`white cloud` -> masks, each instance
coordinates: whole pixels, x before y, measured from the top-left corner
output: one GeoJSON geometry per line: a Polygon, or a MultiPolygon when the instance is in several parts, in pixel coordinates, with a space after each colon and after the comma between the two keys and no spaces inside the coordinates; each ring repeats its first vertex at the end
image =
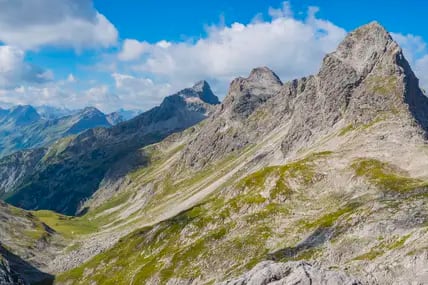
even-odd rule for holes
{"type": "Polygon", "coordinates": [[[269,9],[268,13],[273,19],[277,18],[281,18],[285,17],[285,18],[289,17],[293,17],[294,14],[291,8],[291,6],[289,2],[287,1],[285,2],[283,2],[282,8],[278,9],[271,7],[269,9]]]}
{"type": "Polygon", "coordinates": [[[419,58],[425,53],[427,52],[426,48],[427,46],[422,37],[410,34],[404,35],[405,34],[395,33],[391,33],[391,34],[395,41],[397,41],[403,50],[406,57],[410,62],[413,62],[419,58]]]}
{"type": "Polygon", "coordinates": [[[134,60],[138,58],[148,49],[150,45],[148,43],[144,42],[140,42],[136,40],[132,39],[127,39],[123,42],[123,46],[121,51],[118,56],[120,60],[127,61],[134,60]]]}
{"type": "Polygon", "coordinates": [[[427,44],[422,37],[415,35],[409,34],[391,33],[392,37],[397,41],[402,48],[406,58],[409,62],[412,68],[416,75],[420,80],[420,85],[423,89],[428,90],[428,51],[427,44]]]}
{"type": "Polygon", "coordinates": [[[425,93],[428,94],[427,91],[428,91],[428,54],[426,54],[426,55],[420,58],[415,62],[414,66],[414,70],[416,74],[420,80],[420,84],[422,88],[426,91],[425,93]]]}
{"type": "Polygon", "coordinates": [[[77,50],[88,48],[108,47],[115,44],[118,37],[118,33],[114,25],[94,8],[92,0],[39,0],[35,1],[21,0],[0,0],[0,41],[8,45],[13,45],[25,50],[30,49],[36,49],[48,45],[52,46],[71,47],[77,50]]]}
{"type": "Polygon", "coordinates": [[[165,96],[172,94],[175,91],[169,83],[155,83],[152,79],[143,77],[136,77],[131,75],[115,73],[112,76],[115,82],[115,91],[124,108],[133,109],[147,109],[159,104],[165,96]]]}
{"type": "Polygon", "coordinates": [[[11,89],[9,88],[14,88],[24,83],[43,83],[48,82],[53,80],[54,78],[53,72],[49,70],[43,70],[42,68],[29,64],[25,62],[25,55],[24,51],[14,47],[8,46],[0,46],[0,88],[11,89]]]}
{"type": "MultiPolygon", "coordinates": [[[[192,41],[171,42],[167,40],[151,43],[134,39],[125,39],[118,53],[104,55],[101,61],[95,64],[97,75],[102,69],[105,74],[111,74],[112,82],[83,80],[81,75],[77,81],[73,73],[60,81],[53,82],[53,73],[25,63],[25,53],[22,48],[0,47],[0,100],[9,104],[23,104],[54,105],[59,107],[80,108],[92,105],[107,113],[121,108],[146,110],[160,103],[163,97],[191,85],[195,82],[204,79],[209,81],[217,95],[224,96],[231,79],[240,76],[247,76],[252,68],[259,66],[269,66],[285,81],[317,72],[325,54],[334,50],[346,34],[345,30],[330,21],[316,17],[318,8],[310,7],[305,18],[295,18],[289,2],[285,2],[279,9],[269,8],[269,20],[264,20],[262,15],[257,16],[249,23],[237,23],[227,26],[223,23],[208,28],[206,36],[192,41]],[[44,84],[31,84],[37,82],[44,84]]],[[[50,16],[45,19],[36,12],[34,16],[27,11],[22,19],[12,17],[13,11],[0,11],[0,41],[8,37],[25,48],[34,48],[45,45],[60,45],[69,46],[79,49],[87,47],[112,45],[116,41],[117,32],[112,24],[95,10],[90,0],[58,0],[49,2],[58,8],[62,17],[50,16]],[[4,23],[17,26],[9,31],[4,32],[4,23]],[[35,29],[48,32],[36,39],[35,29]],[[107,27],[107,33],[101,29],[103,25],[107,27]],[[28,44],[23,40],[28,35],[28,44]],[[72,9],[70,3],[77,3],[72,9]],[[64,28],[65,22],[71,26],[64,28]]],[[[428,89],[428,57],[427,46],[421,37],[413,35],[393,34],[394,38],[402,45],[405,53],[421,82],[422,86],[428,89]]],[[[31,1],[27,9],[37,10],[36,3],[42,6],[50,0],[31,1]]],[[[25,0],[16,0],[22,4],[25,0]]],[[[0,0],[0,5],[6,0],[0,0]]]]}
{"type": "Polygon", "coordinates": [[[173,44],[167,41],[163,40],[159,42],[158,41],[157,46],[158,46],[165,49],[170,47],[170,46],[173,44]]]}
{"type": "Polygon", "coordinates": [[[138,70],[157,78],[162,78],[173,86],[183,87],[201,79],[215,80],[216,89],[224,93],[230,80],[238,76],[247,75],[252,68],[259,66],[270,66],[282,79],[286,80],[307,75],[316,72],[325,54],[334,50],[346,34],[345,30],[328,21],[316,18],[316,8],[310,8],[306,20],[300,20],[292,17],[293,13],[287,1],[281,9],[270,9],[271,21],[254,21],[248,24],[235,23],[230,26],[213,26],[208,29],[207,36],[193,42],[178,42],[165,44],[140,42],[132,40],[138,52],[130,53],[129,48],[130,40],[125,41],[120,57],[133,60],[138,70]],[[124,56],[124,51],[129,51],[125,54],[132,54],[132,56],[124,56]]]}
{"type": "Polygon", "coordinates": [[[0,105],[4,106],[21,105],[30,104],[34,106],[43,106],[45,105],[71,109],[76,109],[83,108],[87,106],[93,106],[98,108],[103,111],[108,112],[116,110],[118,106],[122,103],[117,96],[114,95],[106,85],[95,86],[83,91],[74,89],[74,86],[63,84],[55,83],[46,84],[43,86],[22,86],[9,90],[4,90],[0,89],[0,105]]]}
{"type": "Polygon", "coordinates": [[[114,85],[110,86],[105,84],[92,83],[92,87],[82,89],[79,81],[70,81],[70,77],[60,81],[51,82],[41,85],[23,85],[8,89],[0,88],[0,106],[6,106],[30,104],[36,106],[42,106],[46,105],[71,109],[79,109],[88,106],[93,106],[107,113],[115,111],[121,108],[130,109],[141,109],[146,110],[156,105],[160,104],[164,97],[175,92],[168,83],[157,83],[148,78],[142,77],[137,77],[125,74],[115,73],[110,76],[112,76],[114,85]]]}

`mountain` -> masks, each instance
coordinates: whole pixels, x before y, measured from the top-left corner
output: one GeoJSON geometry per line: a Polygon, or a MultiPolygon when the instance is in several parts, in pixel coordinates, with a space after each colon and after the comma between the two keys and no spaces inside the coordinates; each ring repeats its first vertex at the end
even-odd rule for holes
{"type": "Polygon", "coordinates": [[[53,106],[44,105],[40,106],[34,107],[42,118],[48,120],[59,119],[59,118],[68,116],[73,115],[79,112],[79,110],[72,110],[65,108],[58,108],[53,106]]]}
{"type": "MultiPolygon", "coordinates": [[[[103,128],[91,129],[74,137],[69,137],[59,141],[47,148],[18,153],[6,157],[0,160],[0,176],[5,178],[1,183],[0,196],[13,204],[26,209],[48,209],[67,214],[75,214],[86,200],[103,184],[108,184],[109,179],[120,177],[136,167],[147,163],[146,153],[140,151],[141,147],[149,144],[156,143],[172,133],[183,130],[202,121],[216,106],[203,100],[207,97],[210,101],[215,96],[210,90],[206,82],[202,90],[198,84],[193,88],[185,89],[176,94],[166,97],[160,106],[154,108],[132,119],[111,128],[103,128]]],[[[102,123],[105,119],[100,112],[92,108],[83,110],[82,118],[89,118],[92,123],[95,117],[101,119],[97,123],[102,123]]],[[[80,120],[78,124],[74,124],[69,130],[76,132],[86,127],[86,120],[80,120]]]]}
{"type": "Polygon", "coordinates": [[[103,283],[113,279],[118,285],[133,282],[141,284],[216,284],[229,280],[229,284],[270,284],[274,279],[291,285],[290,280],[313,283],[324,282],[331,284],[399,284],[423,283],[428,277],[425,265],[427,261],[427,188],[428,174],[424,168],[427,158],[425,134],[428,100],[419,89],[417,80],[404,57],[400,48],[379,24],[371,23],[349,34],[336,51],[326,56],[318,74],[284,83],[268,68],[257,68],[247,77],[234,80],[224,101],[209,118],[192,128],[145,149],[150,162],[129,174],[120,185],[114,184],[116,194],[106,202],[105,195],[109,190],[102,186],[86,204],[89,209],[84,217],[106,218],[101,224],[103,230],[92,237],[93,247],[84,246],[56,259],[62,270],[72,269],[57,276],[56,283],[103,283]],[[98,255],[92,259],[91,248],[97,248],[98,255]]]}
{"type": "Polygon", "coordinates": [[[18,150],[34,148],[48,145],[59,139],[70,135],[74,135],[88,129],[99,127],[107,127],[111,126],[104,114],[95,108],[88,108],[76,112],[76,113],[62,117],[56,117],[53,113],[40,115],[34,107],[30,106],[17,106],[7,110],[0,111],[0,155],[6,155],[14,152],[18,150]]]}
{"type": "Polygon", "coordinates": [[[40,118],[40,116],[35,109],[31,106],[25,105],[27,106],[17,106],[10,109],[7,113],[3,110],[2,122],[0,123],[7,125],[11,127],[16,127],[28,125],[38,121],[40,118]]]}
{"type": "Polygon", "coordinates": [[[82,110],[74,116],[66,117],[67,120],[73,121],[73,124],[69,128],[66,133],[68,135],[77,134],[83,131],[97,127],[107,127],[111,126],[107,119],[105,114],[93,107],[87,107],[82,110]]]}
{"type": "Polygon", "coordinates": [[[137,116],[143,112],[139,110],[129,110],[121,109],[117,111],[109,114],[105,117],[107,117],[107,119],[111,125],[116,125],[123,122],[131,119],[137,116]]]}
{"type": "Polygon", "coordinates": [[[111,125],[116,125],[125,121],[127,120],[118,112],[114,112],[107,115],[106,118],[111,125]]]}
{"type": "Polygon", "coordinates": [[[55,252],[60,249],[60,245],[63,241],[59,234],[50,228],[37,217],[30,213],[25,211],[0,202],[0,242],[0,284],[4,285],[13,284],[31,284],[39,282],[44,282],[48,283],[53,280],[53,276],[43,272],[39,268],[55,257],[55,252]]]}
{"type": "MultiPolygon", "coordinates": [[[[428,98],[423,95],[416,78],[398,45],[380,24],[373,22],[350,33],[333,53],[326,55],[317,74],[283,83],[274,72],[266,67],[255,68],[248,77],[234,79],[223,102],[217,106],[204,82],[166,98],[160,106],[109,129],[94,129],[58,143],[48,149],[20,152],[0,160],[0,184],[7,201],[28,209],[48,209],[73,214],[78,211],[80,216],[68,217],[48,211],[19,211],[17,218],[31,212],[31,220],[53,230],[43,255],[31,247],[20,246],[8,239],[11,252],[37,256],[27,262],[55,277],[55,284],[230,284],[424,284],[428,278],[428,181],[427,160],[428,98]]],[[[1,232],[13,232],[7,219],[0,219],[1,232]]],[[[39,239],[24,235],[27,243],[39,239]]]]}

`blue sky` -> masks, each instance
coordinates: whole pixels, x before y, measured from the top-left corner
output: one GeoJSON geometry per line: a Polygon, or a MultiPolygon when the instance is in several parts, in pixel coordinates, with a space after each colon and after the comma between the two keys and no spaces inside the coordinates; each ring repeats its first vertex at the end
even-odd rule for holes
{"type": "Polygon", "coordinates": [[[376,19],[387,28],[404,49],[406,55],[421,81],[422,86],[428,86],[428,51],[425,43],[428,39],[428,30],[422,20],[428,10],[428,4],[424,1],[371,1],[363,0],[357,2],[332,0],[318,1],[297,0],[293,1],[261,1],[223,0],[209,1],[65,0],[0,0],[0,105],[5,106],[16,104],[51,105],[68,108],[80,108],[91,105],[108,112],[121,108],[132,109],[147,109],[156,105],[166,96],[201,79],[207,79],[220,97],[225,95],[229,83],[234,77],[247,75],[253,67],[264,65],[271,67],[284,81],[316,72],[324,55],[334,50],[347,32],[376,19]]]}

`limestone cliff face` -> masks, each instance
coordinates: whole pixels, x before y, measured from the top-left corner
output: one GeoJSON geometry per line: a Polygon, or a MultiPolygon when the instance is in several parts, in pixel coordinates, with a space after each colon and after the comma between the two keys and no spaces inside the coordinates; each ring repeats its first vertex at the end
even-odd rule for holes
{"type": "Polygon", "coordinates": [[[238,278],[221,283],[218,285],[252,285],[271,284],[280,285],[303,284],[318,284],[341,285],[362,285],[363,283],[342,272],[332,271],[323,269],[305,262],[299,262],[277,263],[267,261],[259,264],[248,272],[238,278]]]}
{"type": "Polygon", "coordinates": [[[428,127],[428,100],[419,88],[418,81],[404,57],[401,49],[384,28],[377,23],[373,22],[358,29],[348,35],[335,52],[327,55],[324,59],[318,74],[283,84],[274,73],[267,68],[260,68],[253,70],[248,78],[238,78],[231,83],[229,92],[217,113],[210,118],[203,128],[204,136],[199,137],[190,143],[183,157],[188,165],[199,169],[208,163],[254,143],[280,125],[289,130],[283,135],[282,151],[284,156],[299,147],[329,132],[338,125],[360,125],[367,124],[386,115],[392,115],[409,125],[415,125],[422,131],[428,127]]]}

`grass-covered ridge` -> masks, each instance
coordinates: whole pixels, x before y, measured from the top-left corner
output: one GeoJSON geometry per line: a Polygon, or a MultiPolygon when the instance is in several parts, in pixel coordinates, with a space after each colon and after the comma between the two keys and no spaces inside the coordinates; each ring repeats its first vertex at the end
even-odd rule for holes
{"type": "Polygon", "coordinates": [[[424,180],[408,177],[405,172],[397,167],[387,163],[374,159],[357,159],[352,165],[353,171],[354,169],[356,175],[360,177],[366,177],[370,182],[379,187],[383,190],[390,191],[400,192],[404,192],[412,190],[423,187],[427,187],[428,183],[424,180]]]}
{"type": "Polygon", "coordinates": [[[289,216],[294,206],[291,195],[300,196],[294,190],[298,187],[308,187],[322,177],[317,171],[314,165],[315,161],[329,155],[329,151],[313,155],[305,159],[282,166],[268,167],[245,177],[223,191],[212,196],[199,205],[159,224],[139,230],[124,238],[110,250],[97,256],[82,266],[58,276],[57,283],[64,284],[71,280],[75,284],[129,284],[132,279],[133,284],[165,284],[171,278],[213,281],[213,279],[207,280],[206,272],[218,272],[225,276],[243,272],[266,258],[269,251],[274,249],[269,241],[284,238],[283,233],[276,232],[273,228],[275,221],[283,219],[289,216]]]}
{"type": "MultiPolygon", "coordinates": [[[[122,238],[115,246],[76,268],[57,276],[56,283],[63,284],[165,284],[172,279],[199,281],[203,284],[211,284],[240,274],[248,270],[261,261],[274,258],[281,261],[322,259],[331,247],[346,245],[347,241],[344,236],[354,243],[365,245],[365,251],[349,252],[336,264],[355,263],[363,263],[383,256],[387,253],[405,247],[409,235],[398,234],[391,238],[369,240],[359,239],[354,240],[348,229],[366,222],[369,215],[378,215],[379,208],[373,212],[372,204],[377,196],[352,199],[340,193],[318,193],[328,182],[328,161],[334,157],[330,151],[314,154],[286,165],[269,166],[222,186],[221,191],[216,192],[199,204],[171,218],[151,226],[140,229],[122,238]]],[[[356,175],[367,179],[392,178],[386,174],[393,175],[395,184],[401,185],[415,182],[402,171],[391,165],[368,159],[360,159],[351,164],[356,175]],[[395,175],[405,179],[396,179],[395,175]]],[[[398,199],[394,205],[381,199],[376,201],[385,207],[382,211],[388,212],[388,208],[395,209],[405,201],[398,199]]],[[[177,182],[191,186],[189,180],[177,182]]],[[[385,180],[379,179],[376,183],[385,184],[385,180]]],[[[169,195],[174,195],[172,187],[169,195]]],[[[199,183],[199,178],[193,183],[199,183]]]]}
{"type": "Polygon", "coordinates": [[[33,211],[32,214],[40,220],[58,233],[67,238],[71,238],[80,235],[88,234],[97,231],[98,228],[96,224],[91,222],[84,218],[80,217],[71,217],[63,215],[50,211],[33,211]]]}

